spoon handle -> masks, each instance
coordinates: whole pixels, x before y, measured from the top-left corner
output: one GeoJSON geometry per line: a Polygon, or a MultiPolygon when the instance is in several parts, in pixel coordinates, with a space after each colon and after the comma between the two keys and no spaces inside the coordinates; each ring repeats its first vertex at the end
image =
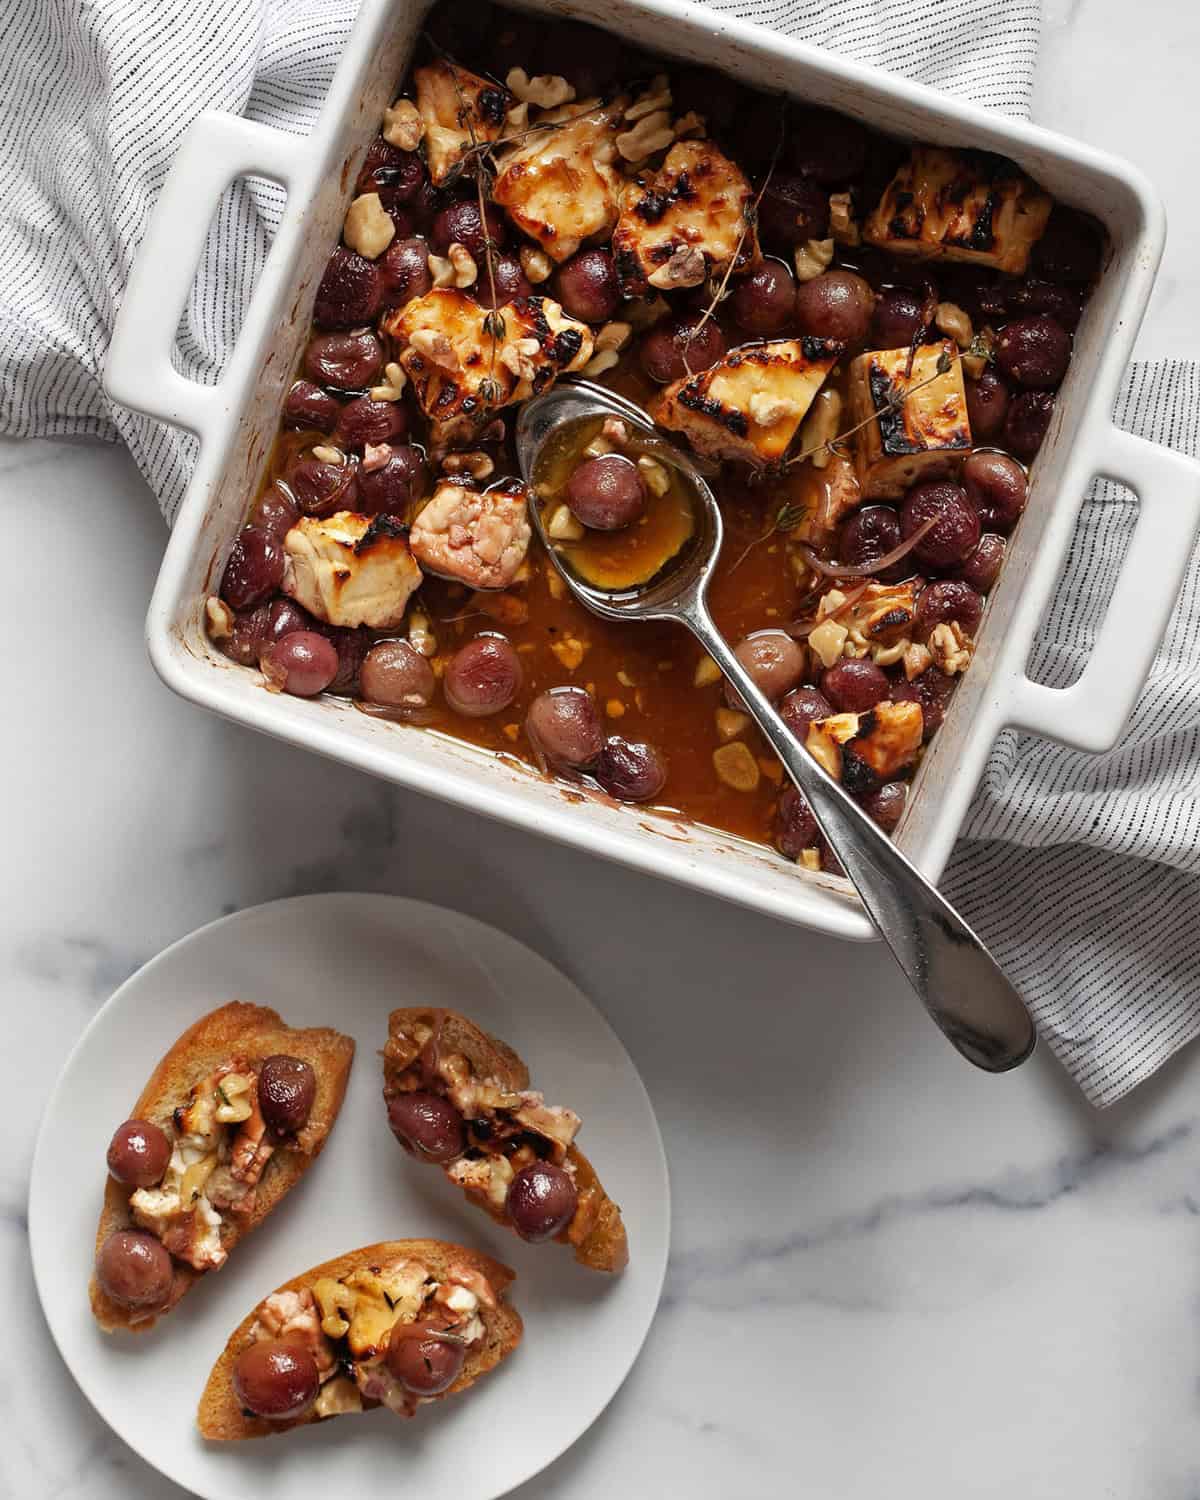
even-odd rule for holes
{"type": "Polygon", "coordinates": [[[1003,1072],[1023,1062],[1033,1051],[1037,1035],[1023,1001],[977,935],[793,735],[715,627],[701,599],[693,597],[682,617],[738,692],[795,784],[807,799],[819,825],[914,990],[951,1044],[969,1061],[988,1072],[1003,1072]]]}

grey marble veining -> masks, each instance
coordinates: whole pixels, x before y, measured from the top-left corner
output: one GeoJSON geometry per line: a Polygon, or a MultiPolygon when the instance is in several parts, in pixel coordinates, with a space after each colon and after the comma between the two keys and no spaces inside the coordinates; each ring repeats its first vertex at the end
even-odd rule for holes
{"type": "MultiPolygon", "coordinates": [[[[688,1496],[700,1500],[801,1494],[823,1500],[1012,1500],[1194,1500],[1200,1492],[1200,1054],[1179,1056],[1149,1085],[1102,1117],[1093,1114],[1047,1056],[1003,1080],[968,1071],[939,1039],[880,953],[810,936],[410,795],[202,715],[161,688],[145,660],[141,622],[164,539],[157,511],[127,457],[106,445],[0,443],[0,506],[28,538],[35,501],[39,533],[0,593],[10,683],[3,741],[6,855],[0,867],[6,1126],[0,1169],[0,1277],[8,1295],[9,1378],[0,1384],[0,1495],[19,1500],[159,1500],[178,1495],[102,1427],[56,1357],[34,1296],[24,1223],[27,1173],[40,1110],[67,1052],[110,989],[166,944],[220,914],[274,897],[324,889],[392,890],[459,907],[511,931],[563,968],[601,1005],[631,1051],[655,1100],[670,1157],[675,1199],[674,1243],[664,1302],[641,1360],[602,1420],[521,1497],[688,1496]]],[[[1047,0],[1038,117],[1139,160],[1168,196],[1172,239],[1139,352],[1192,355],[1200,308],[1192,264],[1200,223],[1193,179],[1192,73],[1200,56],[1200,11],[1159,0],[1130,11],[1113,0],[1047,0]]]]}

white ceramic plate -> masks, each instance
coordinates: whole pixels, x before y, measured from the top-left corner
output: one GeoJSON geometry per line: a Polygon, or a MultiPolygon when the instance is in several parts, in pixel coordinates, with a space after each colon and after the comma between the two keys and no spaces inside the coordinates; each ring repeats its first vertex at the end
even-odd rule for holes
{"type": "Polygon", "coordinates": [[[35,1152],[30,1189],[30,1237],[37,1286],[53,1336],[71,1372],[102,1417],[151,1465],[208,1500],[260,1500],[267,1494],[326,1500],[332,1495],[412,1493],[424,1500],[492,1500],[532,1476],[569,1447],[601,1413],[635,1360],[657,1308],[669,1245],[669,1186],[662,1142],[647,1094],[626,1052],[597,1011],[561,973],[514,939],[463,915],[419,902],[378,895],[333,894],[279,902],[236,914],[190,935],[154,959],[115,993],[83,1034],[51,1096],[35,1152]],[[342,1114],[319,1161],[275,1213],[148,1335],[106,1336],[92,1323],[87,1294],[108,1141],[165,1049],[199,1015],[232,997],[268,1004],[294,1025],[332,1024],[356,1038],[358,1049],[342,1114]],[[526,1320],[524,1342],[510,1360],[466,1394],[422,1409],[410,1423],[381,1410],[254,1442],[206,1445],[194,1428],[197,1401],[212,1364],[242,1317],[275,1286],[329,1257],[378,1240],[428,1235],[479,1246],[516,1268],[513,1300],[526,1320]],[[378,1057],[391,1008],[418,1003],[456,1007],[517,1048],[550,1101],[571,1104],[585,1120],[581,1143],[622,1209],[630,1241],[631,1265],[618,1279],[585,1270],[562,1246],[528,1246],[467,1204],[438,1171],[409,1160],[387,1132],[378,1057]]]}

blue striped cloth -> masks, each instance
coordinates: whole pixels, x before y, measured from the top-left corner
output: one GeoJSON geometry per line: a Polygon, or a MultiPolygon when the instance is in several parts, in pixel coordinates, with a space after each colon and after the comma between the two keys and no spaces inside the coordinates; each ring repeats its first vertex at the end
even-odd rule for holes
{"type": "MultiPolygon", "coordinates": [[[[299,134],[312,126],[356,11],[352,0],[106,0],[0,0],[5,66],[0,124],[0,431],[16,436],[84,435],[127,444],[172,521],[195,459],[191,437],[106,402],[98,376],[129,267],[182,132],[201,110],[220,108],[299,134]]],[[[1094,758],[1009,732],[998,741],[946,885],[995,948],[1032,1003],[1043,1034],[1095,1103],[1110,1103],[1158,1066],[1200,1026],[1200,929],[1188,919],[1198,900],[1196,815],[1189,785],[1200,709],[1200,602],[1191,583],[1123,746],[1094,758]]],[[[1028,114],[1039,36],[1037,0],[712,0],[712,5],[1003,111],[1028,114]]],[[[178,336],[177,365],[191,379],[214,382],[234,340],[283,207],[282,191],[266,181],[246,179],[230,187],[215,218],[178,336]]],[[[1039,649],[1049,682],[1086,658],[1098,607],[1116,568],[1131,515],[1127,500],[1102,484],[1083,513],[1073,564],[1039,649]]],[[[1196,452],[1197,375],[1192,366],[1135,368],[1117,419],[1141,434],[1196,452]]]]}

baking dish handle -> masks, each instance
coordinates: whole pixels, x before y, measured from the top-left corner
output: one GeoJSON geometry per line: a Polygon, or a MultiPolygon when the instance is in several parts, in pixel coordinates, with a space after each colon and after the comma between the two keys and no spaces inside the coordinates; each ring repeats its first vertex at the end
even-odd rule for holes
{"type": "Polygon", "coordinates": [[[1129,487],[1140,499],[1138,518],[1089,661],[1079,679],[1067,689],[1053,689],[1023,678],[1006,718],[1009,723],[1090,752],[1109,750],[1118,740],[1146,680],[1182,586],[1200,524],[1200,463],[1180,454],[1110,426],[1097,473],[1129,487]]]}
{"type": "Polygon", "coordinates": [[[253,171],[291,187],[306,140],[236,116],[210,111],[199,116],[186,131],[158,196],[128,280],[105,363],[104,382],[108,395],[117,402],[203,436],[224,402],[221,385],[201,385],[179,374],[171,361],[175,336],[217,203],[225,188],[239,176],[253,171]]]}

